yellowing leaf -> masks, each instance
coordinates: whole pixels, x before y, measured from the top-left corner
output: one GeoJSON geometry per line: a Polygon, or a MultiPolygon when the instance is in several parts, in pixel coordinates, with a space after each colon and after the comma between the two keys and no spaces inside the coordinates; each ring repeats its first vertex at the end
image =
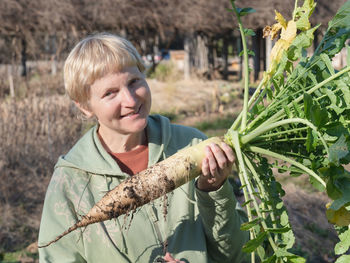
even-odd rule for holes
{"type": "Polygon", "coordinates": [[[279,62],[279,61],[281,58],[284,50],[288,49],[289,45],[290,45],[289,42],[283,39],[279,39],[274,46],[271,51],[270,57],[270,61],[272,62],[274,61],[279,62]]]}
{"type": "Polygon", "coordinates": [[[267,76],[272,76],[276,69],[282,57],[284,51],[288,50],[291,44],[296,37],[297,33],[297,25],[295,21],[291,20],[287,22],[281,14],[277,11],[275,11],[276,16],[275,17],[278,23],[275,23],[272,27],[268,26],[264,27],[263,36],[266,37],[270,35],[272,40],[277,37],[280,30],[282,30],[280,39],[276,43],[272,49],[270,55],[270,63],[269,68],[267,71],[267,76]]]}
{"type": "Polygon", "coordinates": [[[271,38],[271,39],[275,39],[278,35],[279,32],[282,28],[281,24],[277,23],[275,24],[271,27],[272,26],[266,26],[263,30],[263,37],[265,38],[269,36],[270,34],[271,38]]]}
{"type": "Polygon", "coordinates": [[[282,14],[275,10],[275,14],[276,14],[275,18],[277,22],[272,27],[268,26],[265,27],[263,31],[263,37],[268,37],[270,34],[271,38],[271,39],[275,39],[282,28],[282,34],[284,31],[286,36],[284,39],[288,41],[292,38],[294,39],[296,34],[296,25],[294,21],[289,21],[287,24],[287,22],[282,15],[282,14]],[[291,36],[294,34],[294,37],[291,36]],[[295,27],[295,31],[294,33],[294,29],[295,27]]]}
{"type": "Polygon", "coordinates": [[[271,39],[275,39],[278,35],[279,31],[282,29],[282,25],[279,23],[277,23],[272,26],[270,36],[271,34],[271,39]]]}
{"type": "Polygon", "coordinates": [[[271,26],[265,26],[263,30],[263,38],[265,38],[269,36],[271,31],[271,26]]]}
{"type": "Polygon", "coordinates": [[[290,43],[295,39],[297,31],[297,27],[295,22],[292,20],[290,20],[285,30],[283,27],[281,34],[281,39],[285,40],[290,43]]]}
{"type": "Polygon", "coordinates": [[[282,14],[275,10],[275,15],[276,13],[275,18],[275,20],[284,28],[288,27],[287,26],[287,23],[283,16],[282,15],[282,14]]]}
{"type": "Polygon", "coordinates": [[[326,216],[329,222],[336,225],[341,226],[348,226],[350,223],[350,211],[349,211],[343,206],[339,209],[338,210],[334,210],[329,208],[331,204],[332,203],[328,203],[326,206],[327,208],[326,212],[326,216]]]}

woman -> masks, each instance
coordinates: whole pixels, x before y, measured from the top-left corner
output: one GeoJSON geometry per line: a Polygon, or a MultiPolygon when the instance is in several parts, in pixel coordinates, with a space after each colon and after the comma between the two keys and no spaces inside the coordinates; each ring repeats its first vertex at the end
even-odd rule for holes
{"type": "MultiPolygon", "coordinates": [[[[60,157],[56,165],[55,170],[46,194],[39,236],[39,245],[46,243],[67,229],[78,220],[78,215],[86,213],[108,191],[125,179],[170,156],[180,149],[197,143],[207,137],[193,128],[170,124],[168,118],[158,115],[149,116],[151,105],[151,93],[143,74],[144,66],[138,53],[129,41],[114,35],[104,33],[87,37],[77,44],[67,58],[64,68],[65,87],[68,94],[85,116],[97,119],[97,125],[87,132],[66,155],[60,157]]],[[[70,234],[46,248],[39,248],[40,262],[160,262],[178,262],[174,258],[180,259],[185,262],[239,262],[242,257],[241,248],[247,239],[247,233],[240,231],[240,225],[245,218],[244,212],[238,206],[232,190],[226,179],[230,172],[234,161],[234,155],[230,146],[212,144],[206,148],[206,156],[202,164],[202,175],[195,181],[186,184],[166,196],[167,214],[164,213],[164,199],[158,199],[134,212],[131,220],[126,215],[113,220],[94,224],[70,234]]]]}

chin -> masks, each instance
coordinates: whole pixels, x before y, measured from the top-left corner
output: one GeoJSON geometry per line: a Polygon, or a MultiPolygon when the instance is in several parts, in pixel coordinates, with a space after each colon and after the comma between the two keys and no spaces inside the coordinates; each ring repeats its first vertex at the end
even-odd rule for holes
{"type": "Polygon", "coordinates": [[[131,133],[136,133],[141,131],[145,129],[147,125],[148,121],[147,122],[147,118],[143,119],[141,119],[136,121],[129,125],[130,129],[129,129],[131,133]]]}

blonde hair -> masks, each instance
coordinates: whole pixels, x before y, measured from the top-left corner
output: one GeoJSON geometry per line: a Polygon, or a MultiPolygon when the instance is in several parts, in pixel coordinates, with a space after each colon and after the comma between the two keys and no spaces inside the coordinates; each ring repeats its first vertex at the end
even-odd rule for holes
{"type": "Polygon", "coordinates": [[[97,80],[109,73],[116,72],[131,66],[137,66],[140,72],[144,72],[145,68],[142,59],[134,46],[127,40],[121,37],[107,33],[99,33],[87,37],[79,42],[72,50],[65,61],[64,70],[64,81],[66,92],[72,100],[86,106],[90,96],[90,86],[97,80]]]}

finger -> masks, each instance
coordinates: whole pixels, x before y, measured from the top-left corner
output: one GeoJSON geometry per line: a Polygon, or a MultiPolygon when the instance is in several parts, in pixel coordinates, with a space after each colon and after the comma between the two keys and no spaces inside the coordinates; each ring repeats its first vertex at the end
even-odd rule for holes
{"type": "Polygon", "coordinates": [[[202,162],[202,175],[204,176],[208,176],[210,173],[208,159],[206,158],[204,158],[202,162]]]}
{"type": "Polygon", "coordinates": [[[167,262],[174,262],[175,260],[169,252],[166,252],[165,256],[163,258],[164,261],[167,262]]]}
{"type": "Polygon", "coordinates": [[[235,155],[231,147],[229,146],[225,143],[221,143],[221,147],[225,154],[228,160],[232,163],[235,161],[235,155]]]}
{"type": "Polygon", "coordinates": [[[216,144],[210,144],[210,148],[212,152],[215,159],[215,161],[220,169],[225,169],[227,167],[228,161],[225,152],[216,144]]]}
{"type": "Polygon", "coordinates": [[[217,175],[217,171],[218,163],[217,165],[216,159],[212,150],[212,145],[208,145],[210,146],[205,148],[206,153],[206,157],[208,160],[209,169],[211,176],[215,177],[217,175]]]}

